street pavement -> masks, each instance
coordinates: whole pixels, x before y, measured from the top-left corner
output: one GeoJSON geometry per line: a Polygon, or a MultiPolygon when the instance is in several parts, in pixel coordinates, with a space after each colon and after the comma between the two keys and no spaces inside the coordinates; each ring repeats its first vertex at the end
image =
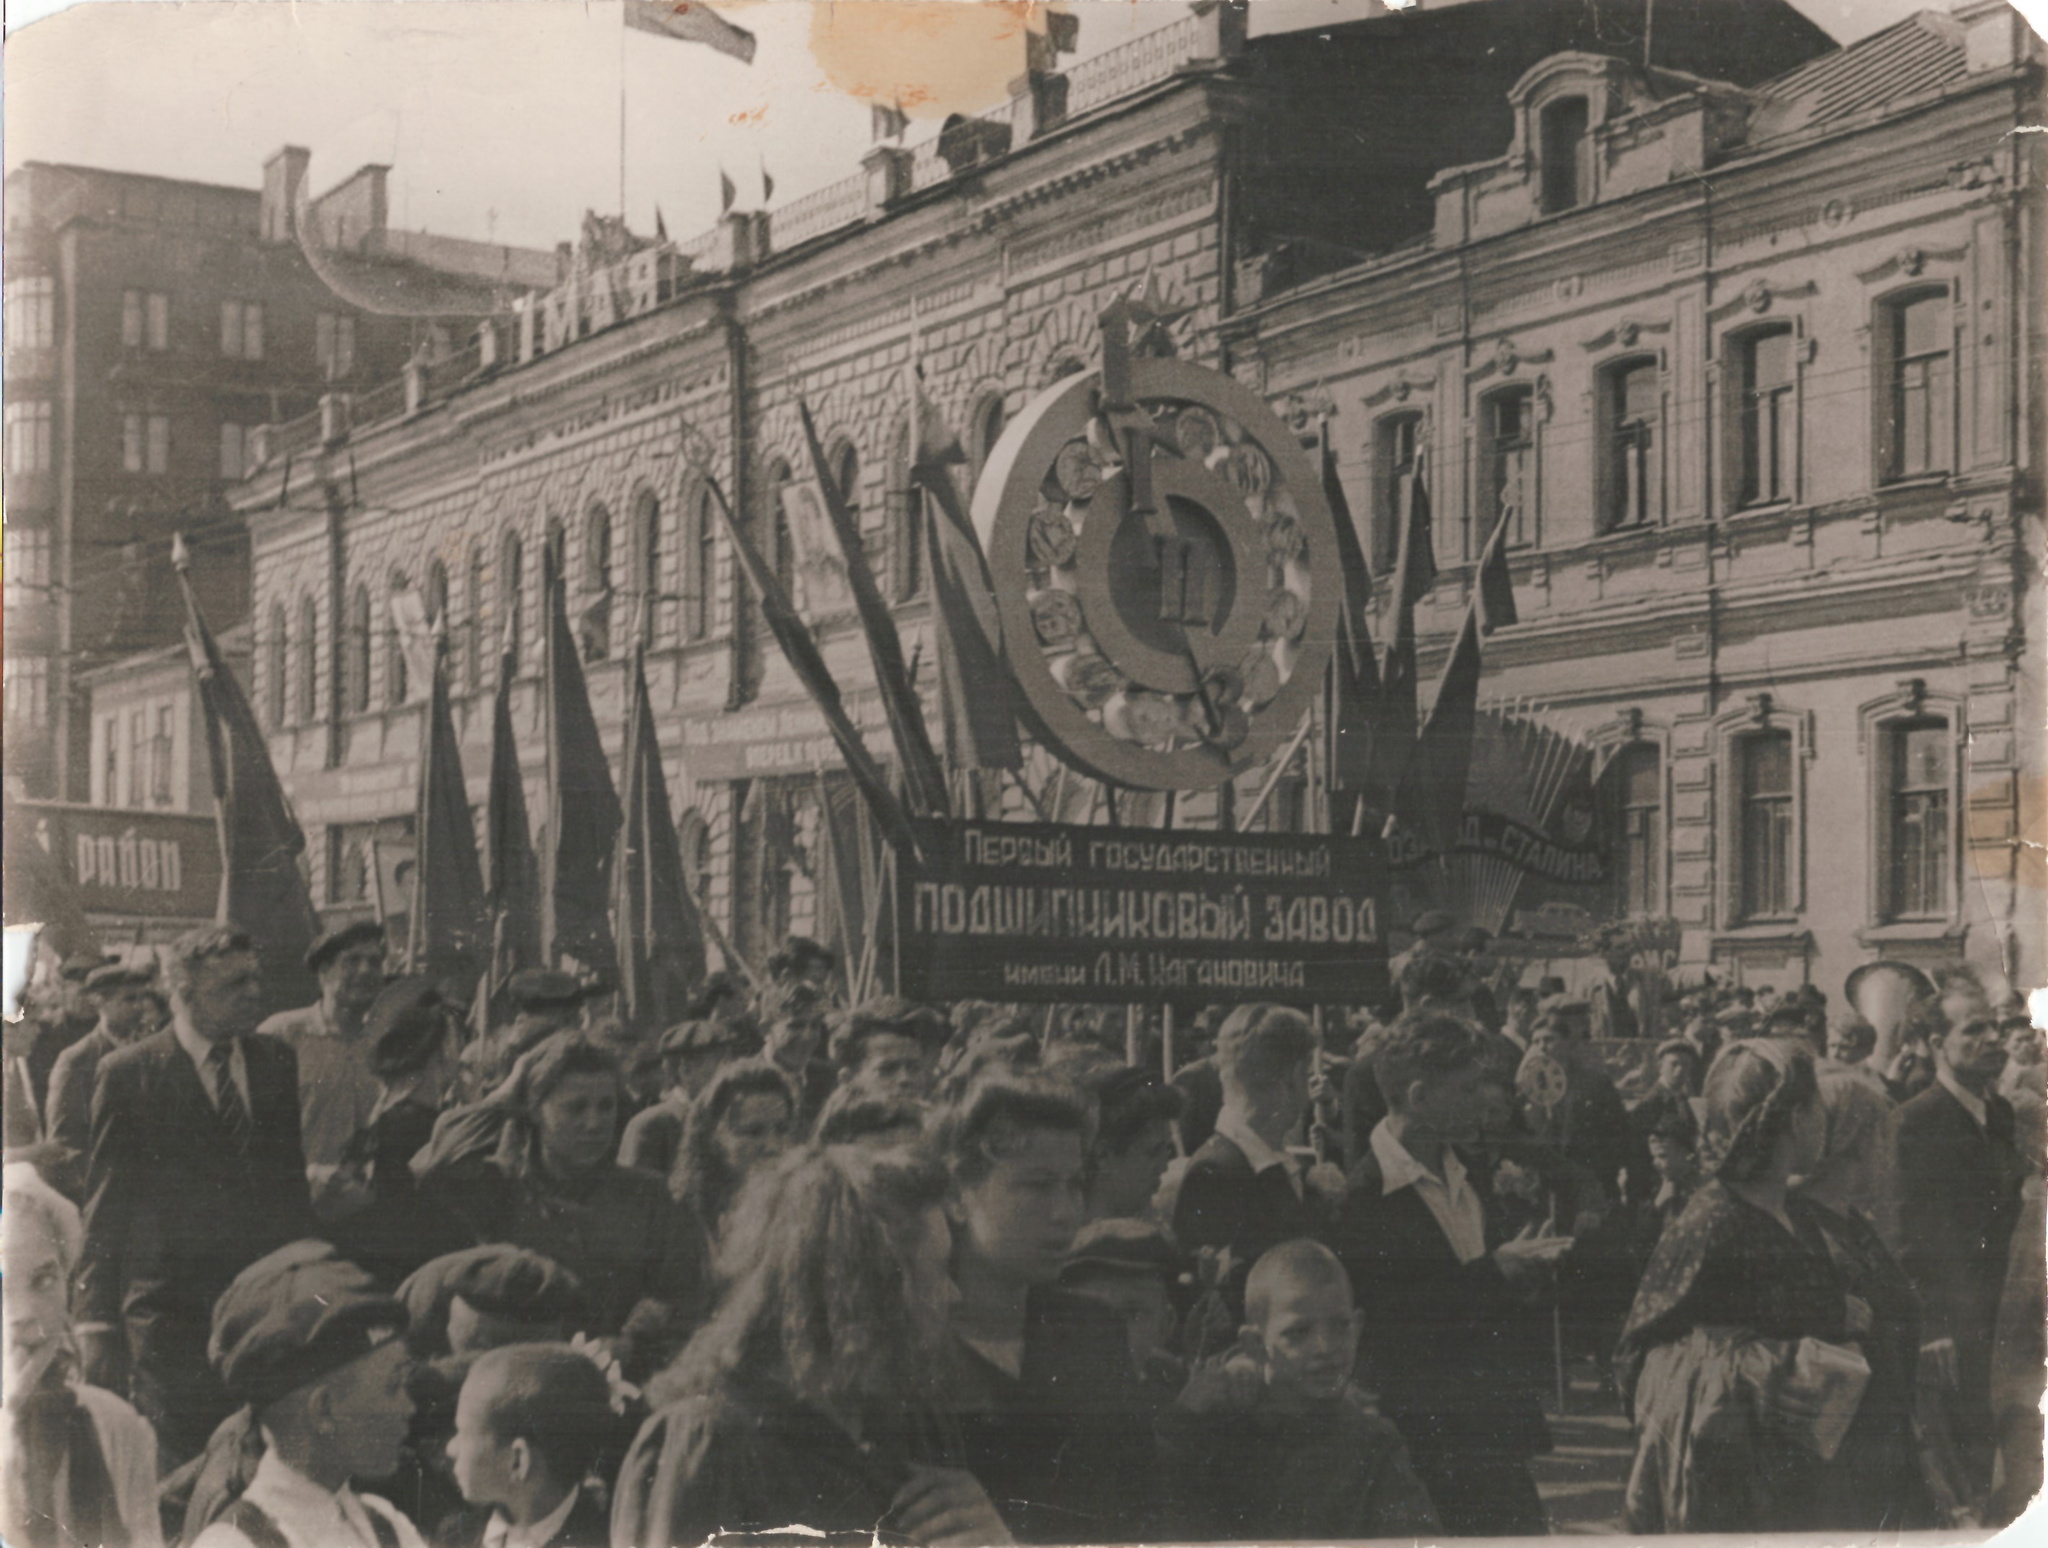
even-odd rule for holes
{"type": "Polygon", "coordinates": [[[1545,1404],[1555,1447],[1550,1454],[1533,1458],[1530,1466],[1555,1535],[1621,1534],[1624,1530],[1624,1491],[1633,1450],[1632,1434],[1615,1395],[1601,1384],[1591,1362],[1578,1362],[1570,1374],[1565,1413],[1556,1413],[1554,1397],[1545,1404]]]}

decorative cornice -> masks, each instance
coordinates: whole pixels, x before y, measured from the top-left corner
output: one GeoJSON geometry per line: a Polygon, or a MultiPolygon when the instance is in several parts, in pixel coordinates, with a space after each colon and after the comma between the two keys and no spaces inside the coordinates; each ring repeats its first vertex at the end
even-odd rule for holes
{"type": "Polygon", "coordinates": [[[1766,278],[1760,276],[1751,280],[1737,296],[1708,311],[1709,322],[1719,322],[1743,312],[1759,315],[1767,313],[1780,301],[1803,300],[1818,293],[1819,283],[1810,280],[1796,285],[1786,286],[1774,285],[1766,278]]]}
{"type": "Polygon", "coordinates": [[[1625,349],[1634,347],[1644,333],[1660,335],[1669,334],[1672,325],[1669,320],[1647,321],[1629,317],[1624,317],[1595,337],[1582,341],[1581,347],[1588,353],[1599,353],[1618,346],[1625,349]]]}
{"type": "Polygon", "coordinates": [[[1391,401],[1404,404],[1413,393],[1433,394],[1438,381],[1434,374],[1418,375],[1403,370],[1396,373],[1390,382],[1359,400],[1367,409],[1376,409],[1391,401]]]}
{"type": "Polygon", "coordinates": [[[1527,352],[1521,351],[1510,336],[1504,335],[1495,341],[1491,358],[1474,367],[1469,367],[1465,373],[1467,381],[1477,381],[1496,374],[1506,377],[1516,375],[1524,365],[1542,365],[1550,363],[1554,358],[1554,351],[1550,349],[1527,352]]]}

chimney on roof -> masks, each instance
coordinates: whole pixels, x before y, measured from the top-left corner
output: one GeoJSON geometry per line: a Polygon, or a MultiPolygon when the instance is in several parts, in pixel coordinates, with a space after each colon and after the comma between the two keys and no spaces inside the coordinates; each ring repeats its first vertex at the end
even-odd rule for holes
{"type": "Polygon", "coordinates": [[[260,209],[260,238],[267,242],[289,242],[297,240],[294,213],[298,192],[306,173],[310,158],[309,150],[286,144],[265,161],[260,209]]]}

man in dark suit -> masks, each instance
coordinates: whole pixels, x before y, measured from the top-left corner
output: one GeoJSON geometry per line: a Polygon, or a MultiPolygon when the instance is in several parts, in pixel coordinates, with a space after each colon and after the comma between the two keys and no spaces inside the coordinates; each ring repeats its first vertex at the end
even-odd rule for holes
{"type": "Polygon", "coordinates": [[[94,1031],[59,1055],[51,1076],[44,1126],[47,1139],[57,1147],[55,1184],[75,1202],[83,1197],[91,1128],[91,1104],[99,1063],[108,1055],[155,1029],[161,1019],[161,1005],[155,989],[155,963],[135,966],[113,961],[91,971],[84,990],[99,1015],[94,1031]]]}
{"type": "Polygon", "coordinates": [[[1228,1248],[1233,1265],[1223,1285],[1233,1318],[1243,1321],[1242,1286],[1252,1264],[1269,1248],[1294,1237],[1327,1237],[1332,1212],[1318,1181],[1286,1147],[1309,1106],[1309,1074],[1316,1043],[1309,1021],[1298,1012],[1272,1004],[1246,1004],[1233,1011],[1218,1030],[1215,1058],[1224,1098],[1214,1131],[1193,1155],[1181,1182],[1172,1224],[1184,1249],[1228,1248]]]}
{"type": "Polygon", "coordinates": [[[1377,1040],[1371,1059],[1389,1110],[1370,1135],[1337,1229],[1337,1249],[1351,1276],[1363,1314],[1363,1338],[1382,1413],[1400,1429],[1447,1534],[1508,1536],[1544,1533],[1548,1523],[1526,1461],[1551,1445],[1539,1403],[1543,1351],[1540,1322],[1531,1303],[1570,1238],[1537,1235],[1533,1227],[1504,1242],[1456,1147],[1478,1140],[1492,1071],[1481,1031],[1452,1013],[1425,1011],[1405,1015],[1377,1040]]]}
{"type": "Polygon", "coordinates": [[[1996,1017],[1976,994],[1952,991],[1940,1001],[1941,1026],[1930,1039],[1935,1060],[1936,1083],[1903,1105],[1895,1116],[1895,1176],[1898,1193],[1901,1263],[1921,1295],[1926,1348],[1937,1369],[1952,1377],[1951,1423],[1958,1445],[1980,1486],[1988,1486],[1994,1438],[1990,1398],[1993,1333],[2026,1171],[2015,1141],[2013,1108],[1993,1089],[2006,1058],[1996,1017]]]}
{"type": "Polygon", "coordinates": [[[115,1377],[125,1342],[134,1403],[156,1427],[164,1465],[173,1467],[198,1452],[232,1404],[207,1358],[213,1303],[243,1268],[285,1243],[315,1234],[305,1178],[295,1056],[280,1040],[251,1037],[262,1006],[257,957],[246,935],[211,926],[182,937],[171,950],[166,974],[172,1025],[101,1060],[93,1098],[85,1240],[77,1288],[88,1380],[115,1377]]]}

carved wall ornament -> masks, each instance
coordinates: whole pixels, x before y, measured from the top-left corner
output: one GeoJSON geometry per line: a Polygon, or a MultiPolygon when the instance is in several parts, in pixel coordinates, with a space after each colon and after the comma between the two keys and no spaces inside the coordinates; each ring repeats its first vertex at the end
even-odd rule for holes
{"type": "Polygon", "coordinates": [[[1554,350],[1524,351],[1511,336],[1502,336],[1495,341],[1490,357],[1466,372],[1468,380],[1474,380],[1497,374],[1503,376],[1515,376],[1526,366],[1538,366],[1550,363],[1554,358],[1554,350]]]}
{"type": "Polygon", "coordinates": [[[1623,317],[1594,337],[1582,341],[1582,348],[1589,353],[1597,353],[1617,346],[1624,349],[1633,348],[1645,334],[1664,335],[1671,331],[1670,321],[1651,321],[1633,317],[1623,317]]]}
{"type": "Polygon", "coordinates": [[[1772,291],[1767,281],[1759,278],[1750,282],[1743,292],[1743,302],[1750,311],[1760,314],[1769,310],[1773,299],[1772,291]]]}
{"type": "Polygon", "coordinates": [[[1967,245],[1950,248],[1927,248],[1916,245],[1906,245],[1871,269],[1858,271],[1857,278],[1865,283],[1880,283],[1901,274],[1910,278],[1919,276],[1931,265],[1950,265],[1958,263],[1968,256],[1967,245]]]}
{"type": "Polygon", "coordinates": [[[1432,375],[1412,375],[1404,370],[1396,375],[1392,381],[1363,397],[1360,402],[1369,409],[1377,409],[1389,402],[1405,403],[1416,393],[1434,394],[1437,379],[1432,375]]]}
{"type": "Polygon", "coordinates": [[[1831,198],[1823,206],[1821,212],[1821,223],[1830,230],[1839,229],[1855,216],[1855,206],[1852,200],[1841,198],[1831,198]]]}

